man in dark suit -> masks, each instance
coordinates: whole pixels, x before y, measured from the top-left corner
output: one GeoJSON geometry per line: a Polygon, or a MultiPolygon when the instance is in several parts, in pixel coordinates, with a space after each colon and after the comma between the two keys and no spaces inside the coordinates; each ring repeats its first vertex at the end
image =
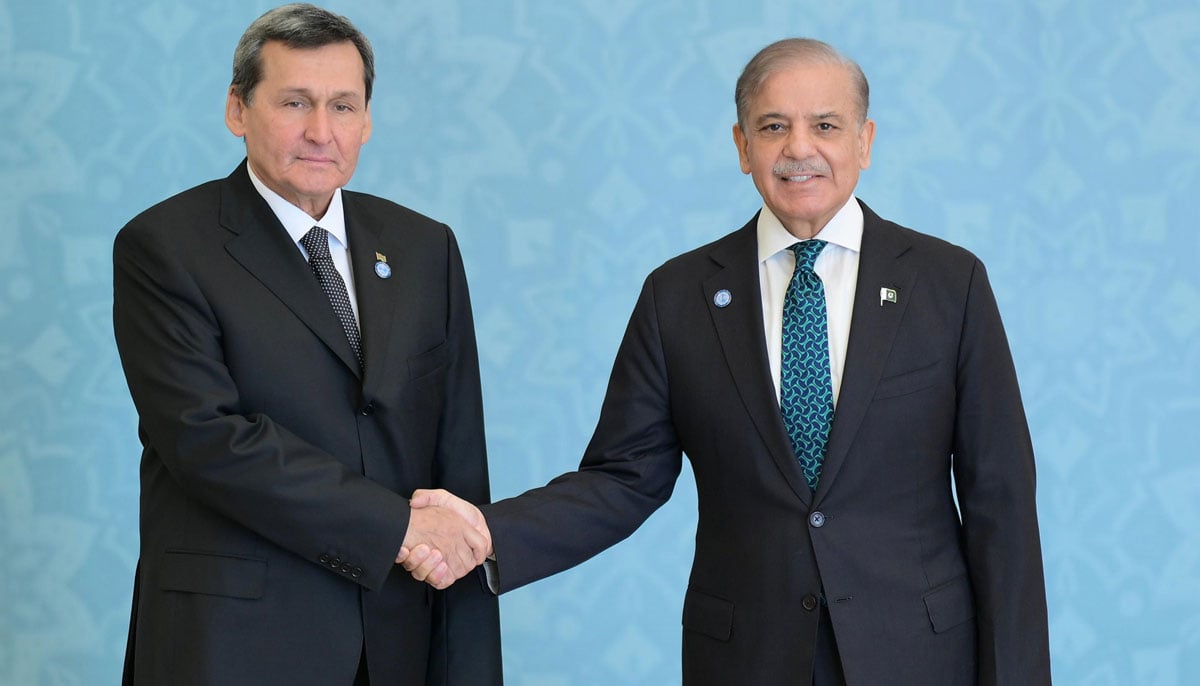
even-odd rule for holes
{"type": "Polygon", "coordinates": [[[237,46],[225,117],[231,132],[245,139],[247,158],[230,176],[195,187],[148,209],[123,228],[114,242],[114,318],[116,339],[139,421],[141,443],[141,544],[125,670],[125,684],[487,684],[501,681],[497,600],[481,582],[436,592],[394,566],[401,547],[422,543],[444,552],[444,564],[458,576],[479,565],[490,542],[450,510],[411,511],[406,496],[419,487],[452,488],[476,503],[489,499],[477,353],[466,281],[454,235],[442,224],[380,198],[344,190],[369,135],[373,58],[368,41],[346,19],[310,5],[289,5],[267,12],[249,27],[237,46]]]}
{"type": "MultiPolygon", "coordinates": [[[[1047,684],[1050,680],[1045,596],[1035,501],[1034,458],[1010,352],[982,263],[965,250],[882,219],[852,195],[860,172],[869,166],[875,124],[867,118],[868,86],[860,67],[821,42],[795,38],[769,45],[749,62],[736,86],[738,122],[732,129],[743,172],[751,175],[765,205],[742,229],[668,262],[648,276],[616,359],[598,426],[579,469],[543,487],[483,508],[493,539],[500,592],[573,566],[626,537],[670,496],[685,452],[691,461],[699,494],[695,560],[683,608],[683,677],[686,684],[1047,684]]],[[[444,585],[449,576],[429,564],[420,545],[404,563],[419,577],[444,585]]],[[[415,494],[413,501],[473,509],[438,492],[415,494]]]]}

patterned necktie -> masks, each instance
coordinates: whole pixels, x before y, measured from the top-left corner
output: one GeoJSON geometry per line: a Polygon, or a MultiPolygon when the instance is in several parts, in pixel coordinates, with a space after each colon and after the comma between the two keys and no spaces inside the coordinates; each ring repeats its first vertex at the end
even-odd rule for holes
{"type": "Polygon", "coordinates": [[[301,238],[300,242],[309,254],[309,265],[329,300],[359,363],[360,371],[363,367],[363,361],[359,328],[355,319],[344,281],[333,263],[328,245],[328,233],[319,226],[315,226],[301,238]]]}
{"type": "Polygon", "coordinates": [[[781,408],[784,421],[796,456],[800,463],[810,488],[816,492],[828,437],[834,413],[829,354],[827,314],[823,284],[813,268],[816,259],[825,245],[825,241],[813,239],[794,244],[791,248],[796,257],[796,267],[785,296],[783,311],[781,370],[781,408]]]}

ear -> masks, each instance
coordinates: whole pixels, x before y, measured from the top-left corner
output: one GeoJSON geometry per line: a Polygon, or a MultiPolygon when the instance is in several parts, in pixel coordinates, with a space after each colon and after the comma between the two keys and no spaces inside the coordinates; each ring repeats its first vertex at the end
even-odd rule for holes
{"type": "Polygon", "coordinates": [[[870,157],[871,149],[875,132],[875,121],[868,119],[863,124],[858,132],[859,144],[859,162],[861,171],[867,169],[870,165],[870,157]]]}
{"type": "Polygon", "coordinates": [[[247,106],[241,98],[236,94],[233,86],[230,87],[227,97],[225,112],[225,122],[228,129],[237,137],[244,137],[245,133],[244,113],[247,106]]]}
{"type": "Polygon", "coordinates": [[[733,139],[738,150],[741,170],[744,174],[749,174],[751,170],[748,149],[748,140],[740,125],[736,122],[732,128],[733,139]]]}

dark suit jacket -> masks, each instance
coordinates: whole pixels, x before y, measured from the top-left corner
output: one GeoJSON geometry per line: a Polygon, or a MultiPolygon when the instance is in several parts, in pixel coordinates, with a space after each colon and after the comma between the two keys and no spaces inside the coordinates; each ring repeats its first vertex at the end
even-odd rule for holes
{"type": "Polygon", "coordinates": [[[958,247],[881,219],[864,206],[865,224],[846,366],[819,491],[813,495],[790,448],[771,379],[763,334],[755,219],[737,232],[665,263],[648,277],[619,350],[598,425],[579,470],[529,493],[485,507],[498,559],[502,592],[572,566],[626,537],[670,496],[685,452],[695,473],[699,511],[695,557],[683,610],[683,673],[686,684],[801,684],[811,674],[819,599],[824,588],[848,684],[1045,684],[1050,680],[1045,598],[1035,500],[1033,453],[1004,330],[981,262],[958,247]],[[714,304],[714,295],[725,288],[733,297],[726,308],[714,304]],[[879,304],[883,287],[895,289],[898,302],[879,304]]]}
{"type": "Polygon", "coordinates": [[[434,592],[392,564],[410,521],[406,497],[417,487],[443,487],[479,503],[489,498],[476,344],[466,282],[457,245],[448,227],[378,197],[342,191],[360,314],[366,373],[362,373],[332,308],[298,249],[250,182],[244,163],[227,178],[196,187],[147,210],[124,227],[115,240],[114,319],[117,344],[138,415],[141,444],[141,545],[125,678],[140,684],[351,684],[365,644],[373,684],[500,683],[498,604],[479,584],[461,583],[446,593],[434,592]],[[375,275],[376,252],[388,258],[390,279],[375,275]]]}

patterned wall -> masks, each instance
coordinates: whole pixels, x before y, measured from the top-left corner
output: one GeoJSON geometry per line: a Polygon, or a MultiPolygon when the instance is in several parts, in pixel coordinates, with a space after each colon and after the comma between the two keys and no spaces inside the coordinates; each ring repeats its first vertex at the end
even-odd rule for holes
{"type": "MultiPolygon", "coordinates": [[[[436,3],[350,0],[330,4],[366,29],[379,52],[374,132],[351,187],[389,197],[452,223],[460,236],[473,288],[481,347],[494,493],[510,496],[574,466],[592,429],[619,337],[645,273],[668,257],[740,226],[759,206],[730,140],[732,82],[743,63],[765,42],[793,33],[825,38],[859,60],[872,80],[877,134],[874,159],[858,190],[883,215],[965,245],[986,260],[1007,321],[1037,448],[1055,677],[1061,684],[1194,684],[1200,680],[1200,231],[1200,10],[1194,0],[1080,0],[811,2],[796,0],[577,0],[448,0],[436,3]]],[[[0,329],[0,684],[116,684],[123,648],[136,546],[137,449],[135,423],[112,340],[110,247],[115,230],[148,204],[234,168],[243,152],[221,120],[233,45],[247,23],[271,5],[260,0],[0,0],[0,329]]],[[[695,490],[685,472],[673,500],[626,543],[569,572],[504,597],[502,605],[507,683],[523,686],[679,683],[679,618],[695,523],[695,490]]]]}

